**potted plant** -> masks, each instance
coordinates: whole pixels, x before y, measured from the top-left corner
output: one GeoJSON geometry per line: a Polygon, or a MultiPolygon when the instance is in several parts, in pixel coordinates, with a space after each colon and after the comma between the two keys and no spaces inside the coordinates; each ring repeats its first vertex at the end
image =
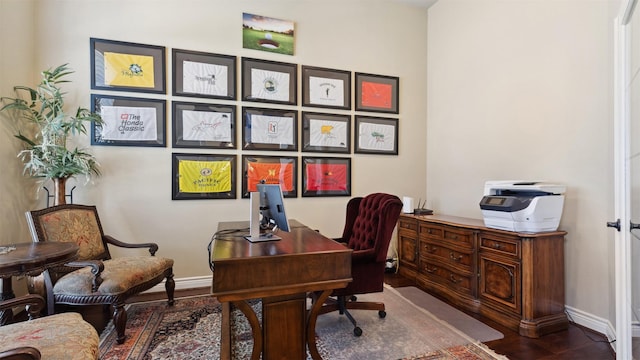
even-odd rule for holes
{"type": "Polygon", "coordinates": [[[64,64],[53,69],[49,69],[42,72],[42,81],[34,88],[23,86],[15,86],[16,98],[4,97],[0,99],[2,104],[0,112],[5,112],[9,114],[9,118],[13,119],[18,129],[18,133],[14,136],[23,142],[25,148],[18,153],[18,157],[24,162],[24,174],[34,177],[41,178],[43,182],[50,179],[54,182],[54,205],[62,204],[66,202],[65,184],[68,179],[77,175],[85,175],[88,182],[92,175],[100,176],[99,165],[94,156],[87,151],[76,147],[72,149],[67,148],[67,141],[72,136],[87,133],[85,125],[93,121],[102,124],[101,116],[82,107],[78,107],[74,115],[66,113],[64,107],[64,94],[59,85],[68,82],[65,77],[74,72],[69,69],[68,64],[64,64]]]}

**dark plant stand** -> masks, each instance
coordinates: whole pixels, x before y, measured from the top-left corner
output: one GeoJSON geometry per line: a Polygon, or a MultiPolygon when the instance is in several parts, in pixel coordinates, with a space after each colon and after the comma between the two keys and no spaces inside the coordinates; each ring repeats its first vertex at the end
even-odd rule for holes
{"type": "MultiPolygon", "coordinates": [[[[52,194],[50,193],[48,188],[44,186],[43,185],[43,189],[46,191],[47,195],[47,203],[46,207],[50,207],[50,201],[55,198],[55,194],[52,194]]],[[[76,186],[73,186],[71,189],[69,194],[65,194],[65,198],[68,199],[69,202],[67,203],[72,204],[73,204],[73,191],[75,190],[76,186]]]]}

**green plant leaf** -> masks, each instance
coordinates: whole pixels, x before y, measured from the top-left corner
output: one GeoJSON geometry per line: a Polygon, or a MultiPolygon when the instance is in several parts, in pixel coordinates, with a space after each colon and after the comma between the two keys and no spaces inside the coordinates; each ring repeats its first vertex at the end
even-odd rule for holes
{"type": "Polygon", "coordinates": [[[24,162],[24,174],[35,177],[53,178],[60,177],[71,177],[77,175],[85,175],[88,181],[92,175],[100,176],[99,164],[91,153],[83,149],[67,149],[67,138],[81,134],[87,134],[87,124],[94,122],[102,125],[102,119],[99,114],[93,113],[84,107],[78,107],[72,115],[65,111],[64,93],[59,85],[70,81],[65,78],[73,72],[66,63],[55,68],[42,71],[42,80],[35,88],[21,85],[15,86],[16,98],[6,97],[0,98],[1,105],[0,112],[7,112],[20,129],[15,137],[24,143],[25,148],[16,155],[24,162]]]}

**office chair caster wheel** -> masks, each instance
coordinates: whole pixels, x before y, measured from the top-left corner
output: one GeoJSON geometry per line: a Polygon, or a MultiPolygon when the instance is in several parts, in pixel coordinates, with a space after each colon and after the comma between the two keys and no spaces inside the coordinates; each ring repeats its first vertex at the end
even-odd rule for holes
{"type": "Polygon", "coordinates": [[[378,312],[379,317],[381,318],[385,318],[387,314],[386,315],[386,311],[382,310],[378,312]]]}
{"type": "Polygon", "coordinates": [[[362,334],[362,329],[359,327],[355,327],[353,332],[356,337],[360,337],[362,334]]]}
{"type": "Polygon", "coordinates": [[[353,295],[348,299],[353,302],[357,301],[357,297],[354,295],[353,295]]]}

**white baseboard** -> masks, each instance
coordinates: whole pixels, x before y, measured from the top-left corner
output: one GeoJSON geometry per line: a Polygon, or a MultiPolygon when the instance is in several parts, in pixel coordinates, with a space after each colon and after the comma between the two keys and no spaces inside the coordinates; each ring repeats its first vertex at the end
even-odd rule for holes
{"type": "MultiPolygon", "coordinates": [[[[174,279],[175,283],[175,290],[182,290],[207,287],[210,288],[212,284],[212,276],[201,276],[199,277],[194,277],[186,278],[174,279]]],[[[143,292],[146,293],[165,292],[165,280],[155,286],[143,292]]]]}
{"type": "Polygon", "coordinates": [[[632,336],[635,337],[640,337],[640,321],[639,323],[636,319],[635,321],[632,321],[632,336]]]}
{"type": "MultiPolygon", "coordinates": [[[[605,335],[613,350],[615,351],[615,342],[613,342],[616,338],[615,328],[609,320],[605,319],[569,306],[565,306],[565,308],[569,321],[594,331],[605,335]]],[[[640,326],[637,327],[640,334],[640,326]]]]}

